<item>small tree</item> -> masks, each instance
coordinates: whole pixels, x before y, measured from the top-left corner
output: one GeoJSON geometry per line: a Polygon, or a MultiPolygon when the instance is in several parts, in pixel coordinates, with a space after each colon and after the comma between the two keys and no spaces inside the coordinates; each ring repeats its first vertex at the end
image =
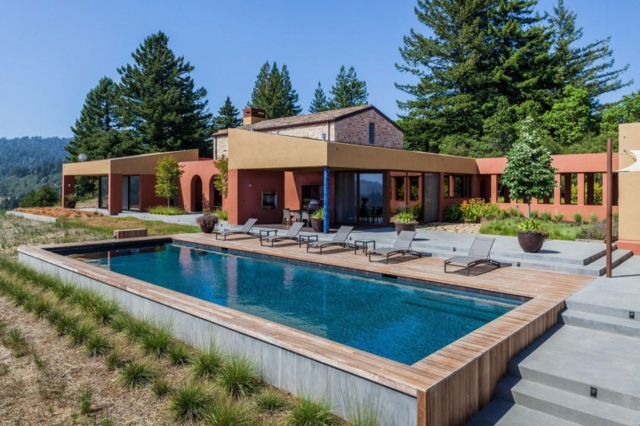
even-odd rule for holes
{"type": "Polygon", "coordinates": [[[526,217],[530,218],[530,204],[532,198],[542,198],[551,195],[556,186],[555,177],[555,168],[551,167],[552,160],[551,153],[541,144],[542,137],[536,128],[533,119],[527,118],[521,125],[518,139],[514,144],[507,155],[507,163],[501,180],[502,184],[507,185],[512,196],[517,199],[525,199],[528,205],[528,213],[526,217]]]}
{"type": "Polygon", "coordinates": [[[216,174],[213,178],[213,183],[215,188],[221,193],[223,197],[226,197],[228,192],[228,158],[225,156],[221,156],[221,158],[214,162],[220,174],[216,174]]]}
{"type": "Polygon", "coordinates": [[[155,169],[156,173],[156,182],[155,191],[157,196],[160,197],[167,198],[167,206],[169,206],[171,199],[177,196],[179,189],[179,184],[178,182],[184,171],[177,161],[172,157],[164,157],[158,161],[155,169]]]}

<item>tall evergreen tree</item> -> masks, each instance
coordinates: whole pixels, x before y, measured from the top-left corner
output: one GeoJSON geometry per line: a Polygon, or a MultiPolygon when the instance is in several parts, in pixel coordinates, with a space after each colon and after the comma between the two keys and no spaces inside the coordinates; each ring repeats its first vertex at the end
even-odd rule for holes
{"type": "Polygon", "coordinates": [[[633,81],[623,82],[620,77],[628,69],[629,65],[619,69],[614,69],[613,51],[609,47],[610,37],[605,39],[597,40],[582,47],[575,46],[583,38],[583,29],[576,26],[576,13],[567,9],[564,4],[564,0],[558,0],[557,4],[553,9],[553,13],[549,18],[549,22],[553,36],[553,50],[552,57],[558,96],[560,96],[566,86],[571,85],[577,88],[585,88],[593,99],[605,93],[611,92],[630,85],[633,81]]]}
{"type": "Polygon", "coordinates": [[[78,155],[85,154],[89,160],[95,160],[125,156],[139,153],[135,146],[119,132],[120,118],[116,107],[117,103],[116,84],[109,77],[102,77],[96,87],[89,91],[87,95],[79,117],[71,128],[74,137],[64,149],[70,154],[66,159],[72,162],[78,161],[78,155]]]}
{"type": "Polygon", "coordinates": [[[119,89],[122,118],[121,122],[124,128],[129,130],[134,143],[144,152],[158,152],[197,148],[203,156],[210,155],[211,145],[211,122],[212,116],[207,109],[206,90],[202,88],[197,89],[190,74],[194,67],[182,57],[177,57],[168,46],[169,38],[161,31],[146,38],[132,55],[134,63],[117,69],[122,78],[119,89]]]}
{"type": "Polygon", "coordinates": [[[302,111],[298,103],[298,96],[296,92],[292,87],[289,73],[285,64],[280,70],[275,61],[272,67],[267,60],[261,68],[256,80],[250,101],[247,106],[264,109],[266,118],[271,119],[298,115],[302,111]]]}
{"type": "Polygon", "coordinates": [[[314,92],[314,98],[313,98],[309,108],[309,113],[315,113],[330,110],[329,102],[322,87],[320,82],[318,82],[318,85],[314,92]]]}
{"type": "Polygon", "coordinates": [[[240,114],[238,110],[232,103],[228,95],[225,101],[218,111],[218,116],[215,117],[213,121],[213,126],[216,131],[223,129],[239,127],[243,124],[243,120],[239,116],[240,114]]]}
{"type": "Polygon", "coordinates": [[[365,80],[359,80],[353,66],[351,66],[347,72],[344,66],[341,66],[340,71],[336,78],[336,81],[330,92],[333,96],[330,102],[330,109],[336,109],[345,108],[367,104],[368,99],[367,86],[365,80]]]}

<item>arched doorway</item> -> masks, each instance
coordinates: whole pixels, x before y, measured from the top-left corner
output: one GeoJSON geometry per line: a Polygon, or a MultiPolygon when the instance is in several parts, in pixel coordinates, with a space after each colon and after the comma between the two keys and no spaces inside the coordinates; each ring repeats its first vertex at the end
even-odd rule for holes
{"type": "Polygon", "coordinates": [[[215,188],[214,181],[214,177],[212,177],[209,184],[209,208],[213,210],[222,207],[222,196],[220,192],[215,188]]]}
{"type": "Polygon", "coordinates": [[[203,194],[202,179],[197,175],[193,177],[191,184],[191,211],[202,211],[203,207],[203,194]]]}

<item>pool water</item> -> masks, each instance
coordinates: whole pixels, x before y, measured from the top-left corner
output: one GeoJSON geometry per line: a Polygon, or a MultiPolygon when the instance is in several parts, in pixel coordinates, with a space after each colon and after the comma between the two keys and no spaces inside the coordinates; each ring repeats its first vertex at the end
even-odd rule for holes
{"type": "Polygon", "coordinates": [[[511,310],[522,303],[514,300],[481,296],[471,293],[444,289],[439,287],[401,283],[394,279],[371,278],[363,275],[333,271],[328,267],[321,267],[242,254],[210,251],[170,243],[159,247],[98,254],[84,257],[88,262],[106,267],[112,271],[275,322],[364,351],[406,364],[412,364],[511,310]]]}

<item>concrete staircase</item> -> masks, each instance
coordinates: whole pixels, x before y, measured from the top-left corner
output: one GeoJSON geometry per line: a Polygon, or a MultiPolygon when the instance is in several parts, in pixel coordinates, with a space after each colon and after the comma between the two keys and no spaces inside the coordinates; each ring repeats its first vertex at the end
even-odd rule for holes
{"type": "Polygon", "coordinates": [[[509,374],[497,385],[496,398],[470,421],[468,425],[551,425],[640,426],[640,329],[640,260],[636,257],[627,268],[638,274],[616,279],[600,278],[567,300],[567,310],[562,313],[556,326],[509,362],[509,374]],[[630,311],[635,318],[631,320],[630,311]]]}

